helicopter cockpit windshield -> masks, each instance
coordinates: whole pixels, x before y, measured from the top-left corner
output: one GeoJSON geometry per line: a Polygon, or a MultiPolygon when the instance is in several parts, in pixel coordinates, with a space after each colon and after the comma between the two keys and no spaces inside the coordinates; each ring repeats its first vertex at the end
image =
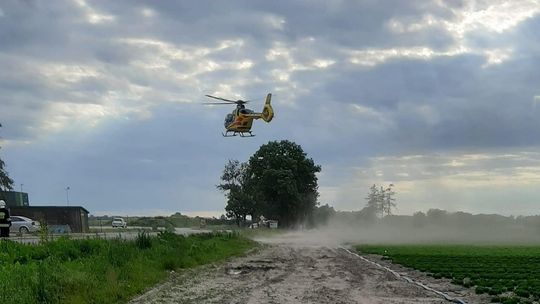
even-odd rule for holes
{"type": "Polygon", "coordinates": [[[228,114],[227,114],[225,118],[224,125],[226,127],[232,123],[234,119],[234,115],[230,113],[228,114]]]}

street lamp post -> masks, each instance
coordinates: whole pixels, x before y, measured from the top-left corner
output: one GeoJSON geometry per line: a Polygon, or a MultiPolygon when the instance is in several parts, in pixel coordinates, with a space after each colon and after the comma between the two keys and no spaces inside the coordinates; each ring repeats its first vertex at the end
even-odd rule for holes
{"type": "Polygon", "coordinates": [[[68,185],[65,189],[66,193],[66,198],[67,206],[69,206],[69,192],[70,188],[68,185]]]}
{"type": "Polygon", "coordinates": [[[21,182],[20,187],[21,190],[19,194],[20,204],[22,206],[24,206],[23,195],[23,185],[21,182]]]}

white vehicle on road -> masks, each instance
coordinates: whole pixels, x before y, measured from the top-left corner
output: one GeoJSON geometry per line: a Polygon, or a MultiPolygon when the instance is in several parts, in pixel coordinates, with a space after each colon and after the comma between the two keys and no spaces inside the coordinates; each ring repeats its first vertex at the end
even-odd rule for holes
{"type": "Polygon", "coordinates": [[[127,225],[126,221],[122,218],[114,218],[112,222],[112,227],[115,228],[126,228],[127,226],[127,225]]]}
{"type": "Polygon", "coordinates": [[[18,233],[25,234],[31,232],[35,232],[40,230],[40,223],[29,218],[22,216],[10,216],[12,225],[10,228],[10,232],[14,233],[18,233]]]}

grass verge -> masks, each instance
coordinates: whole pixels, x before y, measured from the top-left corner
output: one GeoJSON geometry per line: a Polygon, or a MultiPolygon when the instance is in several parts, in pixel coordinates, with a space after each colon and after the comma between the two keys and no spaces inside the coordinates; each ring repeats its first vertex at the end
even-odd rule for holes
{"type": "Polygon", "coordinates": [[[235,233],[213,233],[194,235],[185,237],[162,231],[156,238],[141,232],[133,241],[92,239],[74,240],[63,238],[38,245],[26,245],[8,241],[0,241],[0,280],[2,287],[0,294],[0,303],[121,303],[142,292],[147,288],[165,279],[170,271],[219,261],[232,256],[239,255],[256,246],[256,243],[235,233]]]}
{"type": "Polygon", "coordinates": [[[280,229],[259,228],[255,229],[243,228],[244,229],[235,230],[243,236],[247,238],[253,239],[260,238],[269,238],[279,236],[289,232],[288,230],[280,229]]]}

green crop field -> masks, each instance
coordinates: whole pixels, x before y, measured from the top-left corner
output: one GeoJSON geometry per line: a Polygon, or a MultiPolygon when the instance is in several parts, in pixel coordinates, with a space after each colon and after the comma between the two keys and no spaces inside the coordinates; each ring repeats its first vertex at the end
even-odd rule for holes
{"type": "Polygon", "coordinates": [[[492,302],[509,303],[531,303],[540,301],[540,246],[487,246],[431,245],[362,245],[355,248],[359,251],[364,253],[381,255],[395,263],[422,271],[435,278],[444,278],[451,279],[453,283],[472,288],[479,294],[485,293],[492,296],[492,302]]]}

